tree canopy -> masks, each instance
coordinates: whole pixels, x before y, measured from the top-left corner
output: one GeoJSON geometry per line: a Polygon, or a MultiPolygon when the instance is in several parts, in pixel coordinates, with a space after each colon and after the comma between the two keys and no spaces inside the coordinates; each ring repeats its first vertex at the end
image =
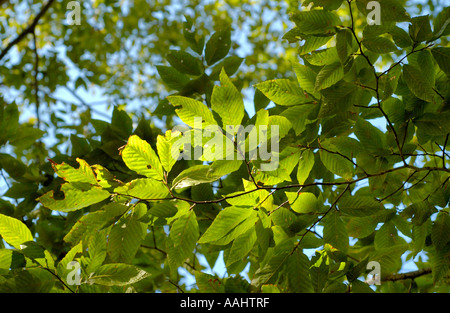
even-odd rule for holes
{"type": "Polygon", "coordinates": [[[441,1],[370,0],[240,1],[144,1],[94,1],[0,1],[0,239],[0,292],[85,293],[108,292],[211,292],[228,293],[435,292],[450,292],[450,149],[450,45],[450,7],[443,7],[441,1]],[[225,276],[210,270],[223,260],[225,276]]]}

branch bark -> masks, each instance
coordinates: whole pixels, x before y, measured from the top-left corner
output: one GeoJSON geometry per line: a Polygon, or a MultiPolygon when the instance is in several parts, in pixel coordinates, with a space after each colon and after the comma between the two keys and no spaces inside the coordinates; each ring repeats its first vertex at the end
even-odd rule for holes
{"type": "Polygon", "coordinates": [[[409,279],[413,279],[424,275],[429,274],[432,272],[432,268],[425,268],[420,270],[404,273],[394,274],[388,275],[381,280],[384,281],[395,281],[409,279]]]}
{"type": "Polygon", "coordinates": [[[40,126],[40,115],[39,110],[40,106],[39,95],[39,85],[38,81],[39,67],[39,56],[37,48],[37,42],[36,35],[34,30],[34,28],[32,32],[33,38],[33,45],[35,57],[34,78],[34,83],[35,103],[36,111],[37,123],[37,127],[39,130],[40,126]]]}
{"type": "Polygon", "coordinates": [[[42,9],[35,17],[30,25],[26,28],[12,41],[7,45],[5,49],[4,48],[0,54],[0,60],[8,53],[10,49],[24,39],[28,34],[33,33],[35,28],[37,25],[39,21],[48,10],[55,0],[49,0],[45,6],[42,9]]]}

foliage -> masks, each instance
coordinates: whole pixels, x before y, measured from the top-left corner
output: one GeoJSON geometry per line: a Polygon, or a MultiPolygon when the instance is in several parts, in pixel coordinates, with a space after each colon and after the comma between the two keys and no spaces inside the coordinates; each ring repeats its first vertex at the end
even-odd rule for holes
{"type": "MultiPolygon", "coordinates": [[[[146,1],[135,1],[128,15],[114,1],[96,1],[93,7],[86,6],[94,21],[82,27],[46,23],[31,27],[29,46],[20,40],[16,42],[20,61],[2,59],[1,81],[8,89],[0,107],[0,168],[8,188],[0,200],[0,292],[10,292],[340,292],[449,292],[450,236],[449,102],[450,50],[447,37],[450,33],[450,7],[444,8],[435,16],[427,15],[411,17],[399,1],[381,0],[381,25],[367,25],[367,0],[337,0],[329,1],[304,1],[300,8],[286,1],[293,27],[284,33],[285,53],[271,64],[260,46],[246,59],[237,56],[233,38],[232,21],[220,19],[221,12],[244,12],[251,1],[231,2],[214,16],[214,29],[207,29],[197,8],[202,5],[214,11],[200,0],[191,5],[194,17],[185,16],[184,25],[165,17],[156,23],[135,28],[139,20],[144,24],[146,1]],[[265,161],[251,158],[234,145],[230,154],[235,158],[210,161],[210,154],[218,152],[206,148],[214,138],[207,136],[198,141],[195,136],[197,115],[202,118],[201,130],[210,125],[279,126],[279,164],[275,170],[262,171],[265,161]],[[64,86],[71,92],[90,83],[105,88],[115,103],[110,120],[93,119],[94,108],[85,101],[77,124],[71,124],[69,116],[80,112],[74,104],[63,116],[60,108],[44,116],[44,103],[51,110],[56,87],[64,86]],[[72,89],[63,63],[51,49],[36,48],[57,38],[63,40],[67,55],[81,71],[72,89]],[[135,79],[142,83],[135,98],[158,98],[149,118],[145,116],[150,108],[129,109],[125,106],[135,79]],[[192,151],[176,146],[182,134],[172,128],[174,123],[188,124],[192,151]],[[379,263],[381,284],[371,287],[364,283],[373,260],[379,263]],[[227,277],[219,277],[204,273],[223,255],[227,277]],[[36,107],[36,119],[24,122],[20,119],[29,103],[36,107]],[[254,115],[248,113],[244,91],[252,84],[254,115]],[[174,156],[195,152],[202,148],[199,158],[175,160],[174,156]],[[185,283],[182,268],[196,279],[195,289],[185,283]],[[401,274],[406,261],[413,263],[419,270],[401,274]],[[151,62],[140,58],[144,49],[156,56],[151,62]],[[150,64],[152,68],[147,81],[138,74],[150,64]],[[159,34],[160,42],[150,44],[152,30],[159,34]],[[24,93],[12,101],[14,90],[24,93]],[[245,268],[249,281],[239,275],[245,268]],[[48,140],[54,132],[56,143],[48,140]],[[252,65],[262,73],[252,73],[252,65]]],[[[64,20],[64,1],[48,1],[48,10],[64,20]]],[[[252,34],[264,33],[264,44],[272,40],[269,29],[254,28],[252,34]]],[[[231,138],[225,134],[215,140],[226,142],[231,138]]],[[[152,13],[171,3],[162,1],[152,13]]],[[[248,148],[252,145],[249,132],[245,139],[248,148]]],[[[14,14],[6,5],[1,10],[14,14]]],[[[259,144],[258,152],[269,147],[259,144]]],[[[268,132],[268,141],[276,133],[268,132]]]]}

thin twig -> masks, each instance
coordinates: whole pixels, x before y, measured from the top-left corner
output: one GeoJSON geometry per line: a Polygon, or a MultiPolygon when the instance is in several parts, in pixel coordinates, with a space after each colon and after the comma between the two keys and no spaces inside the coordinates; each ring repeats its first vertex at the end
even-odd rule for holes
{"type": "Polygon", "coordinates": [[[295,250],[299,247],[301,243],[307,234],[307,233],[311,231],[311,229],[317,225],[330,211],[336,207],[337,203],[346,191],[349,189],[350,185],[349,183],[345,188],[339,195],[332,204],[329,209],[314,222],[314,224],[309,227],[294,247],[290,254],[293,254],[295,250]]]}
{"type": "MultiPolygon", "coordinates": [[[[413,173],[408,176],[401,186],[394,191],[390,194],[381,199],[377,200],[380,202],[381,202],[387,199],[392,196],[400,190],[403,189],[403,188],[408,181],[413,176],[417,173],[417,171],[413,171],[413,173]]],[[[424,176],[426,177],[428,174],[424,176]]]]}
{"type": "Polygon", "coordinates": [[[32,32],[33,38],[33,45],[35,58],[34,71],[34,84],[35,104],[36,109],[37,127],[39,130],[40,126],[40,115],[39,110],[40,106],[39,95],[39,86],[38,82],[39,66],[39,55],[37,49],[37,43],[36,36],[34,28],[32,32]]]}
{"type": "MultiPolygon", "coordinates": [[[[231,195],[216,199],[210,200],[194,200],[173,195],[174,196],[163,198],[154,198],[148,199],[140,198],[133,196],[135,198],[139,200],[146,201],[155,201],[176,200],[185,201],[190,203],[205,204],[219,203],[224,201],[230,199],[238,197],[255,192],[262,189],[267,190],[281,190],[295,188],[315,186],[331,186],[350,185],[372,177],[382,176],[383,175],[400,170],[408,169],[412,169],[416,171],[442,171],[450,173],[450,169],[446,168],[434,167],[422,167],[422,168],[407,164],[399,167],[389,169],[378,173],[372,174],[368,174],[364,176],[348,181],[338,182],[316,182],[305,184],[296,184],[281,186],[260,186],[257,188],[241,192],[241,193],[231,195]]],[[[131,197],[126,194],[116,193],[115,194],[127,197],[131,197]]]]}
{"type": "Polygon", "coordinates": [[[29,34],[33,32],[39,21],[42,17],[47,11],[53,3],[56,0],[49,0],[45,6],[42,9],[35,17],[30,25],[12,41],[7,45],[5,49],[4,48],[0,54],[0,60],[8,53],[10,49],[21,41],[29,34]]]}
{"type": "Polygon", "coordinates": [[[428,274],[432,273],[432,269],[430,268],[425,268],[419,270],[405,273],[391,274],[386,276],[381,280],[384,281],[395,281],[408,279],[412,279],[428,274]]]}
{"type": "Polygon", "coordinates": [[[445,169],[446,167],[445,158],[446,154],[445,152],[446,146],[448,142],[449,136],[450,135],[449,132],[446,136],[443,147],[442,148],[442,165],[445,169]]]}
{"type": "Polygon", "coordinates": [[[168,278],[168,282],[172,284],[174,286],[182,293],[184,293],[183,289],[177,284],[171,280],[169,279],[168,278]]]}

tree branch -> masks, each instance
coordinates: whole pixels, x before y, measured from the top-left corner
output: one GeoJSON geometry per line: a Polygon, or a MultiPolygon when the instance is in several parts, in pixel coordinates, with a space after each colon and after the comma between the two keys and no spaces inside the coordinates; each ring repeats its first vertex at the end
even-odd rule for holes
{"type": "Polygon", "coordinates": [[[38,130],[40,127],[40,118],[39,107],[40,109],[39,92],[38,76],[39,72],[39,55],[37,49],[37,44],[36,35],[34,29],[33,29],[32,33],[33,37],[34,51],[35,58],[34,71],[34,83],[35,103],[36,110],[37,126],[38,130]]]}
{"type": "Polygon", "coordinates": [[[321,216],[308,228],[294,247],[290,254],[291,256],[297,248],[298,248],[305,237],[312,229],[314,227],[332,210],[335,208],[338,202],[345,192],[349,189],[350,185],[348,184],[345,188],[338,196],[327,211],[321,216]]]}
{"type": "Polygon", "coordinates": [[[54,0],[49,0],[45,6],[42,9],[35,17],[30,25],[25,29],[12,41],[7,45],[5,49],[4,48],[0,54],[0,60],[8,53],[10,49],[24,39],[28,34],[33,33],[35,28],[42,17],[48,10],[52,4],[53,4],[54,0]]]}
{"type": "Polygon", "coordinates": [[[432,273],[432,269],[430,268],[425,268],[419,270],[405,273],[393,274],[388,275],[381,280],[384,281],[395,281],[408,279],[412,279],[428,274],[432,273]]]}

